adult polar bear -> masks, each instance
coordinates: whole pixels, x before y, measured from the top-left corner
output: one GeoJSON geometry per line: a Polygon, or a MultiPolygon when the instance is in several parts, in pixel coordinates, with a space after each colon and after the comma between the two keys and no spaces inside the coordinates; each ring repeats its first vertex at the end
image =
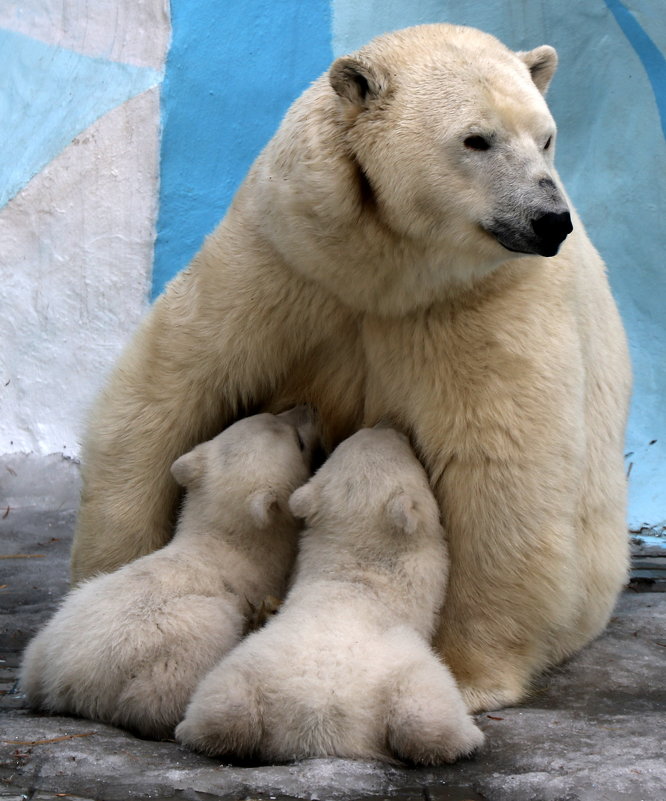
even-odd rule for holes
{"type": "Polygon", "coordinates": [[[555,126],[543,97],[557,64],[556,51],[546,46],[518,55],[477,29],[428,24],[380,37],[351,56],[340,59],[296,101],[273,139],[256,161],[227,214],[190,266],[170,283],[122,357],[92,416],[84,456],[84,491],[73,553],[74,579],[114,568],[165,543],[171,535],[177,490],[168,472],[171,461],[251,408],[278,410],[307,401],[318,407],[330,445],[362,426],[386,417],[409,432],[431,478],[449,540],[451,567],[449,589],[435,643],[458,679],[470,709],[492,708],[520,700],[536,672],[574,652],[603,629],[626,574],[625,484],[622,446],[630,379],[624,335],[600,259],[572,210],[574,232],[553,162],[555,126]]]}

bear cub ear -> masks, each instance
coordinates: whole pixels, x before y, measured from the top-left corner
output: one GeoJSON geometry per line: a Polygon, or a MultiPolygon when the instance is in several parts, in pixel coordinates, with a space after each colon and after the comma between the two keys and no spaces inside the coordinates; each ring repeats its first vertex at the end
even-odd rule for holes
{"type": "Polygon", "coordinates": [[[279,507],[277,493],[272,490],[261,490],[252,494],[249,499],[249,507],[250,515],[255,524],[260,528],[266,528],[271,524],[273,514],[278,511],[279,507]]]}
{"type": "Polygon", "coordinates": [[[400,492],[389,500],[386,506],[386,512],[388,516],[389,523],[396,532],[401,534],[412,535],[417,531],[419,521],[414,502],[410,495],[404,492],[400,492]]]}
{"type": "Polygon", "coordinates": [[[311,481],[295,490],[290,497],[289,502],[289,506],[290,510],[295,517],[305,519],[312,516],[315,509],[315,489],[311,481]]]}
{"type": "Polygon", "coordinates": [[[333,89],[340,97],[349,101],[360,109],[368,107],[373,100],[387,93],[389,86],[389,76],[379,67],[349,56],[338,58],[329,69],[329,80],[333,89]]]}
{"type": "Polygon", "coordinates": [[[541,93],[545,95],[556,70],[558,62],[558,58],[556,50],[552,47],[548,45],[544,45],[527,52],[520,52],[516,53],[527,66],[530,71],[533,81],[541,93]]]}
{"type": "Polygon", "coordinates": [[[178,484],[184,487],[192,485],[203,473],[203,454],[199,447],[179,457],[171,466],[171,474],[178,484]]]}

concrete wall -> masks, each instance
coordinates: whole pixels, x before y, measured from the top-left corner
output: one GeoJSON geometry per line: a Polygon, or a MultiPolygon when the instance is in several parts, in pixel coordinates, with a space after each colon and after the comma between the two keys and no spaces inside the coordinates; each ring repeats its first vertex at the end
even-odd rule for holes
{"type": "Polygon", "coordinates": [[[0,121],[6,144],[0,157],[0,344],[0,452],[77,453],[83,414],[102,378],[153,295],[187,262],[223,213],[251,161],[270,136],[292,99],[338,55],[352,50],[379,32],[422,22],[445,21],[482,27],[518,50],[548,42],[558,48],[561,65],[548,97],[560,129],[557,163],[568,189],[609,269],[611,281],[629,332],[636,375],[636,389],[627,445],[632,526],[664,526],[666,458],[666,272],[664,268],[666,189],[666,21],[661,0],[564,0],[556,4],[503,0],[492,4],[471,0],[240,0],[234,2],[171,0],[170,18],[166,0],[32,0],[0,4],[0,52],[9,54],[10,78],[0,84],[0,121]],[[161,87],[162,137],[157,97],[161,87]],[[171,24],[173,36],[165,66],[171,24]]]}

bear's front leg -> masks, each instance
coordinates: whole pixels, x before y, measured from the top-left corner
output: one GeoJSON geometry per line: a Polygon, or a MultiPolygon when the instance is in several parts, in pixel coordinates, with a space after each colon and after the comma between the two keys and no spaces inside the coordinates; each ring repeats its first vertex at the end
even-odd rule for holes
{"type": "Polygon", "coordinates": [[[574,322],[541,308],[538,295],[527,309],[516,302],[512,316],[501,314],[506,298],[470,297],[462,304],[445,303],[402,320],[367,319],[364,334],[370,372],[367,396],[368,423],[388,416],[410,433],[440,505],[450,556],[449,586],[434,645],[455,675],[470,710],[491,709],[517,702],[524,696],[533,677],[546,666],[561,659],[580,618],[590,564],[582,554],[582,535],[578,512],[584,487],[586,451],[591,445],[585,426],[584,376],[574,322]]]}
{"type": "MultiPolygon", "coordinates": [[[[551,466],[526,455],[523,461],[495,458],[481,442],[478,455],[459,452],[451,456],[443,473],[435,483],[435,493],[440,501],[449,544],[450,572],[446,598],[433,644],[455,676],[470,712],[507,707],[523,699],[535,675],[561,657],[561,643],[577,620],[583,596],[584,567],[577,552],[577,532],[574,522],[575,490],[567,476],[558,475],[557,460],[551,466]]],[[[574,473],[577,460],[572,448],[570,466],[574,473]]]]}
{"type": "Polygon", "coordinates": [[[319,403],[312,385],[322,381],[322,369],[317,362],[332,342],[344,353],[348,336],[337,334],[337,325],[344,332],[356,329],[335,301],[290,272],[271,249],[255,235],[253,240],[235,243],[227,219],[206,243],[191,265],[171,282],[126,349],[90,417],[83,455],[83,493],[72,555],[72,578],[77,582],[93,574],[114,569],[165,544],[171,538],[179,489],[168,471],[172,462],[199,442],[210,438],[250,408],[271,408],[288,401],[319,403]]]}
{"type": "Polygon", "coordinates": [[[552,470],[541,469],[533,462],[524,466],[458,454],[452,456],[436,487],[449,544],[450,572],[446,599],[433,644],[454,674],[469,710],[473,712],[511,706],[524,698],[534,677],[554,661],[560,644],[576,621],[583,594],[583,568],[577,555],[573,510],[567,511],[567,493],[558,488],[552,470]]]}

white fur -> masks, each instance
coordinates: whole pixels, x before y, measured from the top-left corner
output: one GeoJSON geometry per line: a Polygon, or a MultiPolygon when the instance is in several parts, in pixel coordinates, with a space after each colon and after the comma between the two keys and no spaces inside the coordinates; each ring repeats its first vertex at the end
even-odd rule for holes
{"type": "Polygon", "coordinates": [[[291,492],[307,479],[315,429],[305,410],[295,410],[278,417],[266,414],[245,419],[176,461],[172,472],[189,489],[175,536],[171,544],[112,573],[90,579],[67,595],[57,613],[30,643],[24,656],[20,681],[31,705],[51,712],[70,713],[128,728],[146,736],[167,737],[182,717],[187,701],[200,678],[241,638],[251,606],[258,606],[267,595],[281,595],[294,557],[298,524],[286,505],[291,492]],[[304,445],[302,451],[296,438],[297,425],[304,445]]]}
{"type": "Polygon", "coordinates": [[[447,560],[444,536],[426,476],[403,435],[389,429],[360,431],[340,446],[311,481],[292,496],[293,513],[307,516],[308,526],[302,537],[293,587],[277,616],[262,630],[248,637],[201,682],[176,733],[178,740],[203,752],[277,761],[327,755],[357,758],[401,759],[424,764],[447,763],[471,752],[483,742],[483,736],[467,713],[455,680],[427,645],[446,589],[447,560]]]}
{"type": "Polygon", "coordinates": [[[92,415],[85,451],[84,492],[72,560],[75,579],[120,565],[165,543],[170,537],[176,490],[167,469],[175,457],[230,423],[249,405],[277,411],[305,401],[318,407],[329,446],[366,424],[388,418],[410,433],[430,477],[450,543],[451,574],[437,647],[460,683],[471,708],[491,708],[520,700],[537,671],[575,652],[603,629],[626,575],[628,560],[622,447],[630,382],[625,338],[601,260],[572,209],[574,229],[554,257],[511,253],[487,230],[500,223],[526,242],[534,213],[567,202],[553,163],[555,125],[543,97],[557,60],[551,47],[515,54],[492,37],[469,28],[431,24],[388,34],[339,61],[292,106],[278,132],[257,160],[227,214],[188,269],[170,283],[121,360],[92,415]],[[472,135],[488,137],[494,145],[484,152],[464,144],[472,135]]]}

